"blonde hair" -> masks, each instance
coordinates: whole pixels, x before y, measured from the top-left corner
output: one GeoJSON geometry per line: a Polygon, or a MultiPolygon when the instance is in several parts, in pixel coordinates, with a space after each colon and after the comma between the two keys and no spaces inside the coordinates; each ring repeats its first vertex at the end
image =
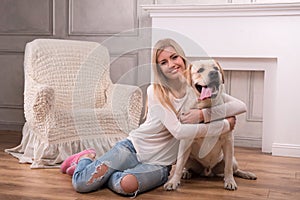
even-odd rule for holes
{"type": "Polygon", "coordinates": [[[154,93],[163,106],[170,109],[176,114],[178,113],[172,104],[169,96],[170,94],[170,89],[168,86],[165,76],[162,72],[157,60],[158,57],[163,50],[168,47],[173,47],[176,52],[183,60],[185,65],[187,66],[187,60],[185,54],[183,50],[178,43],[171,39],[167,38],[168,39],[163,39],[158,41],[154,46],[153,48],[152,61],[152,67],[154,75],[154,84],[153,82],[154,88],[154,93]]]}

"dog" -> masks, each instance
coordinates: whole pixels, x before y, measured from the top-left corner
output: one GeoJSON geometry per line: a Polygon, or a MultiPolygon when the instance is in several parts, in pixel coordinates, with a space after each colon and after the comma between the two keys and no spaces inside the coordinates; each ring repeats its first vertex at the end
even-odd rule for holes
{"type": "MultiPolygon", "coordinates": [[[[164,186],[164,190],[176,190],[180,184],[180,178],[186,179],[191,178],[191,171],[199,173],[206,176],[211,176],[215,175],[220,176],[224,176],[224,188],[228,190],[237,190],[237,185],[234,179],[234,176],[254,180],[257,178],[255,174],[239,169],[238,164],[234,156],[233,132],[230,131],[221,135],[212,136],[193,139],[181,140],[180,142],[177,160],[174,172],[172,176],[164,186]]],[[[224,103],[224,72],[219,63],[212,59],[193,61],[186,71],[187,83],[193,88],[194,96],[188,98],[193,98],[198,97],[198,100],[191,99],[191,103],[185,108],[182,110],[188,110],[192,108],[199,108],[199,109],[211,107],[211,109],[224,103]]],[[[212,128],[212,131],[216,130],[212,128]]]]}

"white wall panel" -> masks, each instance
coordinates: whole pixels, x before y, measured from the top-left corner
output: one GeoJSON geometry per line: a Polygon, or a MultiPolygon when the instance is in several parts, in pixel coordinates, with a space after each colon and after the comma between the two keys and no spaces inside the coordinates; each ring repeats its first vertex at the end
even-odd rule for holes
{"type": "Polygon", "coordinates": [[[248,84],[249,84],[248,102],[249,107],[247,115],[247,120],[250,121],[262,122],[263,118],[263,106],[264,86],[264,72],[258,71],[256,72],[249,72],[248,84]]]}
{"type": "Polygon", "coordinates": [[[234,131],[235,141],[235,145],[238,146],[257,147],[261,147],[262,143],[262,130],[263,122],[262,124],[263,112],[262,114],[263,106],[263,95],[264,81],[264,72],[260,71],[231,71],[225,70],[225,80],[226,92],[231,95],[243,101],[247,106],[247,112],[237,116],[237,124],[234,131]]]}

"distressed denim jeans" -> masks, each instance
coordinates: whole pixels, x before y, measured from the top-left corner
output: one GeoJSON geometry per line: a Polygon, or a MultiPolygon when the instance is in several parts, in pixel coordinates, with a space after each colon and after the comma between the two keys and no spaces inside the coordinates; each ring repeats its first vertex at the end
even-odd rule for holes
{"type": "Polygon", "coordinates": [[[166,166],[145,164],[141,163],[137,160],[135,148],[134,147],[130,140],[126,139],[119,142],[110,150],[102,156],[95,160],[94,161],[88,158],[83,158],[79,161],[72,178],[72,183],[75,190],[82,193],[97,190],[107,185],[111,190],[119,194],[131,196],[134,196],[138,194],[157,187],[165,183],[168,179],[169,173],[171,169],[171,166],[166,166]],[[138,182],[138,190],[133,193],[125,193],[121,187],[120,183],[123,177],[128,174],[131,174],[135,176],[138,182]],[[109,168],[102,177],[98,173],[97,175],[97,170],[101,169],[101,165],[105,164],[109,168]]]}

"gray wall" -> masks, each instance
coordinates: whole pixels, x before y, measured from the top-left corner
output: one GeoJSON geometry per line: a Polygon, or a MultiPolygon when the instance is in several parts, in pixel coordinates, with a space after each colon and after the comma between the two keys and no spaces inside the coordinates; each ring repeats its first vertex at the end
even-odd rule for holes
{"type": "Polygon", "coordinates": [[[139,28],[151,26],[150,19],[145,11],[140,8],[140,4],[153,4],[154,0],[1,0],[0,3],[0,130],[21,130],[25,120],[23,112],[23,91],[24,85],[23,56],[26,43],[37,38],[54,38],[95,41],[105,44],[109,49],[111,57],[111,77],[114,82],[119,82],[137,85],[145,89],[144,83],[150,81],[150,71],[146,68],[141,68],[137,69],[136,66],[143,66],[143,64],[149,62],[150,57],[150,53],[149,49],[135,50],[130,45],[142,42],[150,44],[150,35],[147,31],[139,32],[139,28]],[[121,34],[117,34],[126,30],[131,30],[121,34]],[[133,69],[135,69],[133,73],[126,73],[133,69]]]}

